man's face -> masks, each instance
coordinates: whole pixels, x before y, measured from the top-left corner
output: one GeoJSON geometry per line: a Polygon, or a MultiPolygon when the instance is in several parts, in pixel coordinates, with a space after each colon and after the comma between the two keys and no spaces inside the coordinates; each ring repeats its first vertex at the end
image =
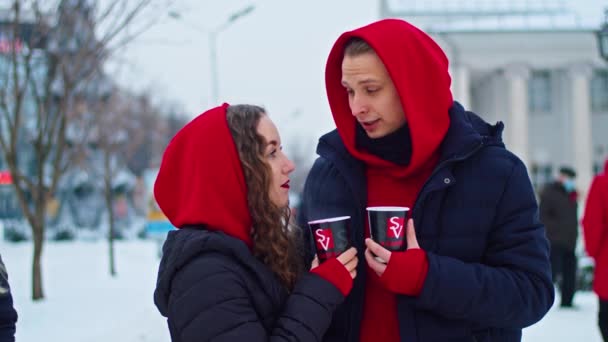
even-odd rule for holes
{"type": "Polygon", "coordinates": [[[384,65],[376,53],[370,52],[355,56],[345,56],[342,62],[342,84],[348,93],[349,103],[352,114],[370,138],[380,138],[394,132],[404,125],[406,120],[399,95],[384,65]]]}

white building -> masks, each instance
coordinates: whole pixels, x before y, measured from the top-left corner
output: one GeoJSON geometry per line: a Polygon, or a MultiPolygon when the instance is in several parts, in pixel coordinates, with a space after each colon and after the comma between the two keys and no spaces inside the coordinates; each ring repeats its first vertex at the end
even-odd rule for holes
{"type": "MultiPolygon", "coordinates": [[[[571,12],[560,2],[554,2],[553,8],[545,2],[543,6],[517,8],[517,2],[509,8],[490,8],[444,7],[435,0],[433,8],[389,8],[387,1],[381,1],[381,17],[402,17],[431,34],[442,47],[450,59],[454,99],[491,122],[501,121],[505,123],[504,140],[508,148],[517,154],[527,165],[535,185],[539,186],[552,178],[561,165],[572,165],[578,173],[577,182],[583,196],[588,188],[593,174],[603,167],[603,162],[608,156],[608,65],[600,56],[595,30],[600,28],[585,28],[567,21],[571,12]]],[[[474,5],[478,6],[483,2],[477,1],[474,5]]]]}

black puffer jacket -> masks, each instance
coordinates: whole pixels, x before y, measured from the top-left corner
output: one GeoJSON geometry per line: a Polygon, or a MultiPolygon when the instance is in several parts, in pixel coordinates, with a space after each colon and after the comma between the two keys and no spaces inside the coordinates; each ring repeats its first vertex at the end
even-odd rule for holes
{"type": "Polygon", "coordinates": [[[14,309],[12,297],[8,281],[8,277],[4,263],[0,256],[0,342],[10,342],[15,341],[15,337],[14,337],[16,329],[17,315],[16,310],[14,309]]]}
{"type": "Polygon", "coordinates": [[[547,185],[543,190],[540,197],[540,219],[545,224],[547,237],[553,246],[559,246],[567,249],[573,251],[575,250],[578,236],[578,217],[576,196],[567,192],[561,183],[554,182],[547,185]]]}
{"type": "Polygon", "coordinates": [[[172,342],[233,341],[321,341],[330,323],[335,308],[343,301],[344,297],[334,285],[315,274],[307,273],[300,278],[292,293],[288,293],[269,268],[252,255],[245,243],[224,233],[208,231],[203,229],[180,229],[169,234],[164,246],[154,298],[159,311],[167,317],[172,342]]]}

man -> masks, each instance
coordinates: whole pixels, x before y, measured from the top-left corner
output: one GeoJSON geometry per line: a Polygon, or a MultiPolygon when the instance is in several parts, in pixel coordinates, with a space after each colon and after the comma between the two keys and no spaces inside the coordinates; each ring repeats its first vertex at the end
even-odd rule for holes
{"type": "Polygon", "coordinates": [[[8,277],[5,265],[0,256],[0,341],[5,342],[10,342],[15,341],[15,337],[17,314],[13,306],[13,302],[8,281],[8,277]]]}
{"type": "Polygon", "coordinates": [[[608,159],[605,160],[604,172],[595,176],[589,190],[582,223],[586,250],[589,256],[593,258],[595,262],[593,288],[599,299],[598,325],[603,338],[604,342],[608,342],[608,159]]]}
{"type": "Polygon", "coordinates": [[[447,57],[428,35],[404,21],[388,19],[342,34],[331,49],[326,68],[326,88],[329,102],[337,129],[321,137],[317,150],[318,156],[306,182],[298,223],[305,228],[308,221],[333,216],[351,216],[351,241],[367,262],[359,264],[351,295],[337,310],[325,339],[331,341],[520,341],[521,329],[540,320],[552,305],[554,297],[549,260],[549,248],[543,226],[538,219],[538,208],[525,166],[516,156],[506,150],[501,140],[502,124],[491,126],[452,100],[447,57]],[[391,252],[369,240],[366,206],[406,206],[411,208],[411,219],[406,223],[407,251],[391,252]],[[388,263],[377,261],[372,254],[388,263]]]}
{"type": "Polygon", "coordinates": [[[561,294],[560,308],[572,308],[575,291],[577,260],[575,252],[578,233],[577,194],[574,181],[576,174],[572,168],[564,166],[559,171],[556,181],[545,186],[540,197],[540,218],[546,228],[546,233],[551,245],[551,251],[550,256],[551,260],[553,280],[558,282],[561,294]]]}

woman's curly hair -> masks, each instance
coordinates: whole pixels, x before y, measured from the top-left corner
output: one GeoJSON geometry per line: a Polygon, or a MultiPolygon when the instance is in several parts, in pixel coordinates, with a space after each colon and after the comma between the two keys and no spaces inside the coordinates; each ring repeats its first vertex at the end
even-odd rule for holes
{"type": "Polygon", "coordinates": [[[257,133],[257,126],[262,116],[267,114],[262,107],[251,105],[232,105],[227,108],[227,121],[240,158],[247,187],[248,205],[253,224],[252,234],[253,242],[253,254],[271,269],[275,274],[288,289],[292,290],[298,276],[303,269],[298,248],[299,237],[296,229],[289,229],[290,215],[289,207],[278,207],[271,201],[269,192],[272,178],[270,165],[266,161],[265,154],[267,143],[264,137],[257,133]]]}

